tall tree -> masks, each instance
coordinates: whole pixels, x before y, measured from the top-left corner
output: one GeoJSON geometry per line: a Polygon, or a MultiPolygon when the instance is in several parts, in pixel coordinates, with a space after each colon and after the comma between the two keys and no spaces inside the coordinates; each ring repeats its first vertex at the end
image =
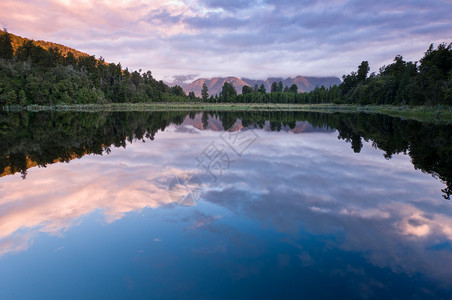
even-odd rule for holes
{"type": "Polygon", "coordinates": [[[219,100],[223,102],[233,102],[235,99],[237,95],[237,92],[234,86],[231,84],[227,82],[225,82],[223,86],[219,96],[219,100]]]}
{"type": "Polygon", "coordinates": [[[3,32],[0,37],[0,58],[5,59],[12,59],[14,54],[11,41],[11,38],[5,27],[5,30],[4,28],[3,32]]]}
{"type": "Polygon", "coordinates": [[[253,90],[250,86],[244,85],[242,88],[242,93],[243,95],[252,93],[253,91],[253,90]]]}
{"type": "Polygon", "coordinates": [[[291,91],[289,92],[298,93],[298,87],[295,83],[291,85],[289,89],[291,91]]]}
{"type": "Polygon", "coordinates": [[[277,91],[279,92],[283,92],[283,87],[284,89],[283,85],[284,84],[280,81],[279,80],[277,91]]]}
{"type": "Polygon", "coordinates": [[[181,86],[175,85],[177,86],[171,87],[171,90],[170,88],[172,94],[178,96],[186,96],[186,95],[184,91],[181,86]]]}
{"type": "Polygon", "coordinates": [[[259,88],[259,93],[261,93],[265,94],[266,93],[266,89],[264,84],[262,83],[260,87],[259,88]]]}
{"type": "Polygon", "coordinates": [[[361,65],[358,67],[357,78],[358,81],[361,82],[367,79],[367,77],[369,70],[370,70],[368,61],[362,61],[361,65]]]}
{"type": "Polygon", "coordinates": [[[202,89],[201,93],[202,99],[203,101],[207,101],[208,97],[209,97],[208,88],[206,84],[207,83],[204,83],[202,89]]]}
{"type": "Polygon", "coordinates": [[[421,87],[425,99],[429,99],[431,100],[426,102],[452,104],[452,43],[448,44],[442,43],[435,50],[432,44],[426,52],[424,56],[420,61],[419,74],[419,79],[417,85],[421,87]]]}
{"type": "Polygon", "coordinates": [[[278,90],[278,86],[276,82],[273,82],[271,86],[271,93],[277,92],[278,90]]]}

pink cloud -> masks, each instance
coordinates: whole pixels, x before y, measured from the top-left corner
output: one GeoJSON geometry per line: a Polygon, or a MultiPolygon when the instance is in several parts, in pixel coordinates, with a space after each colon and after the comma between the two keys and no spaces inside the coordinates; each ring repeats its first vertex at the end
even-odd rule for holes
{"type": "Polygon", "coordinates": [[[206,0],[188,1],[184,0],[154,1],[47,0],[41,1],[17,0],[0,2],[0,26],[5,26],[13,33],[26,37],[57,42],[97,56],[102,56],[109,62],[121,63],[131,69],[150,69],[158,79],[169,78],[176,75],[198,74],[202,77],[227,76],[259,77],[307,75],[338,76],[354,71],[362,60],[368,60],[373,71],[390,62],[399,53],[409,60],[419,60],[430,43],[446,42],[451,35],[451,21],[447,17],[452,10],[451,2],[442,0],[413,2],[367,1],[340,1],[318,2],[314,5],[301,1],[244,1],[238,0],[225,2],[206,0]]]}
{"type": "Polygon", "coordinates": [[[168,184],[174,176],[186,171],[176,167],[169,167],[172,157],[166,157],[162,159],[161,154],[168,152],[168,149],[176,149],[180,155],[187,150],[176,146],[185,134],[175,133],[176,138],[168,138],[168,132],[164,132],[157,147],[150,143],[141,145],[129,144],[126,151],[132,155],[125,155],[125,149],[114,149],[109,156],[86,156],[81,159],[72,160],[70,164],[60,163],[50,165],[45,168],[32,168],[25,182],[18,174],[1,178],[0,191],[0,254],[25,250],[31,242],[32,237],[38,232],[43,232],[54,235],[62,235],[66,231],[79,223],[81,218],[99,209],[103,212],[106,222],[110,223],[122,218],[129,212],[138,212],[146,208],[155,208],[172,203],[168,193],[168,184]],[[138,156],[140,161],[135,161],[138,156]]]}

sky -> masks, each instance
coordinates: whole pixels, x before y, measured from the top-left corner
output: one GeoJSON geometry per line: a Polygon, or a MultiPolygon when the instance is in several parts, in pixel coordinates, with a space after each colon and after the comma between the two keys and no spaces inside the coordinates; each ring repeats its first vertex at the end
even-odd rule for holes
{"type": "Polygon", "coordinates": [[[117,0],[113,1],[99,0],[0,0],[0,25],[12,33],[29,38],[50,41],[63,44],[98,57],[104,57],[107,62],[119,63],[130,70],[151,70],[155,78],[164,80],[168,82],[190,80],[200,77],[232,76],[262,79],[269,77],[320,76],[341,76],[356,70],[361,61],[368,60],[372,71],[377,71],[383,65],[390,64],[396,55],[403,55],[406,60],[416,61],[420,59],[430,43],[452,42],[452,0],[402,0],[398,1],[380,0],[332,0],[328,1],[284,0],[168,0],[117,0]]]}

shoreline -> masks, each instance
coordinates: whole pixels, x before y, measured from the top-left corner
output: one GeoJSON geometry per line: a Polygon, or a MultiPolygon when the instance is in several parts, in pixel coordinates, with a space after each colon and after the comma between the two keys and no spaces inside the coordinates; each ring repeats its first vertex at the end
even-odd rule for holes
{"type": "Polygon", "coordinates": [[[292,104],[272,103],[268,104],[258,103],[216,103],[194,102],[170,103],[160,102],[158,103],[122,103],[100,104],[46,105],[10,106],[2,107],[2,111],[7,112],[15,112],[26,111],[33,112],[50,111],[73,112],[131,112],[135,111],[139,112],[166,111],[253,111],[257,112],[262,111],[299,111],[312,112],[335,113],[374,113],[383,114],[404,119],[415,120],[424,122],[443,123],[452,124],[452,107],[448,106],[412,106],[371,105],[337,104],[292,104]]]}

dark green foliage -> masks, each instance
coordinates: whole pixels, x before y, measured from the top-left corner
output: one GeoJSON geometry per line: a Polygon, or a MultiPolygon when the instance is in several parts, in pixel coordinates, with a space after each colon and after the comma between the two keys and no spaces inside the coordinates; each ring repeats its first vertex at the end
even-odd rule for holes
{"type": "Polygon", "coordinates": [[[271,93],[283,92],[283,84],[280,80],[279,83],[273,82],[271,86],[271,93]]]}
{"type": "Polygon", "coordinates": [[[0,59],[12,59],[13,57],[13,50],[11,38],[6,29],[5,28],[1,34],[0,32],[0,59]]]}
{"type": "Polygon", "coordinates": [[[287,103],[300,104],[325,103],[340,102],[340,91],[337,85],[329,88],[321,87],[317,87],[312,91],[308,93],[296,93],[298,87],[295,85],[290,88],[285,89],[285,91],[281,92],[266,93],[264,92],[255,92],[238,95],[234,100],[223,100],[223,102],[248,103],[287,103]]]}
{"type": "Polygon", "coordinates": [[[358,82],[362,82],[366,80],[367,79],[367,75],[370,69],[369,64],[367,61],[363,61],[359,67],[358,66],[357,79],[358,82]]]}
{"type": "Polygon", "coordinates": [[[280,81],[279,81],[277,89],[277,92],[283,92],[283,83],[280,81]]]}
{"type": "Polygon", "coordinates": [[[185,96],[185,93],[181,86],[176,85],[176,86],[170,88],[171,92],[171,94],[175,95],[176,96],[185,96]]]}
{"type": "Polygon", "coordinates": [[[253,93],[253,89],[249,86],[245,85],[242,87],[242,94],[248,94],[253,93]]]}
{"type": "Polygon", "coordinates": [[[298,86],[296,84],[292,84],[290,88],[289,87],[289,91],[294,93],[298,93],[298,86]]]}
{"type": "Polygon", "coordinates": [[[273,82],[271,86],[271,93],[277,92],[278,89],[277,84],[276,82],[273,82]]]}
{"type": "Polygon", "coordinates": [[[401,55],[396,56],[393,63],[387,66],[382,66],[378,75],[371,74],[368,78],[369,66],[367,61],[363,61],[358,68],[358,72],[343,76],[343,83],[339,85],[341,92],[341,99],[336,103],[350,103],[363,104],[420,105],[452,104],[452,44],[439,44],[436,50],[431,44],[421,61],[418,67],[416,62],[408,62],[404,61],[401,55]]]}
{"type": "Polygon", "coordinates": [[[222,90],[220,93],[219,97],[219,101],[222,102],[235,102],[235,100],[237,96],[237,92],[234,86],[231,84],[227,82],[226,81],[223,85],[222,90]]]}
{"type": "Polygon", "coordinates": [[[201,96],[203,101],[207,101],[208,97],[209,97],[208,88],[206,84],[207,83],[203,83],[202,91],[201,92],[201,96]]]}
{"type": "MultiPolygon", "coordinates": [[[[17,105],[37,104],[42,105],[65,104],[112,103],[135,102],[151,102],[186,101],[190,100],[180,86],[169,87],[161,81],[154,80],[150,71],[141,74],[137,71],[131,72],[127,69],[123,70],[120,64],[106,64],[103,58],[97,59],[93,56],[81,55],[76,58],[72,52],[63,55],[59,47],[51,47],[46,50],[29,39],[18,48],[14,56],[8,59],[0,59],[0,106],[9,105],[17,105]]],[[[0,38],[0,44],[8,35],[6,30],[0,38]]]]}
{"type": "Polygon", "coordinates": [[[436,50],[433,49],[433,45],[430,45],[424,56],[420,61],[419,76],[417,83],[419,87],[421,87],[424,97],[428,96],[430,100],[429,102],[435,104],[452,104],[452,43],[448,45],[444,44],[439,44],[436,50]]]}
{"type": "MultiPolygon", "coordinates": [[[[143,73],[122,68],[121,64],[106,64],[103,58],[99,59],[56,44],[46,43],[44,48],[30,40],[25,40],[21,46],[11,46],[11,39],[6,30],[0,35],[0,106],[17,104],[21,105],[34,104],[46,105],[59,104],[116,103],[132,102],[137,103],[150,102],[191,101],[199,99],[192,93],[188,97],[180,86],[169,87],[164,83],[153,78],[151,71],[143,73]],[[13,48],[18,50],[13,54],[13,48]]],[[[298,104],[329,103],[344,104],[348,103],[359,104],[422,105],[452,104],[452,45],[440,44],[436,49],[431,45],[419,63],[404,61],[402,56],[396,56],[393,63],[387,66],[383,66],[378,74],[369,74],[369,62],[363,61],[358,67],[358,71],[342,77],[343,81],[339,86],[325,87],[317,87],[309,93],[298,93],[298,85],[283,88],[283,82],[272,82],[270,94],[267,92],[264,84],[252,88],[246,85],[242,89],[242,94],[238,95],[233,85],[225,83],[219,96],[209,96],[207,85],[203,84],[201,93],[203,101],[250,103],[291,103],[298,104]]]]}

